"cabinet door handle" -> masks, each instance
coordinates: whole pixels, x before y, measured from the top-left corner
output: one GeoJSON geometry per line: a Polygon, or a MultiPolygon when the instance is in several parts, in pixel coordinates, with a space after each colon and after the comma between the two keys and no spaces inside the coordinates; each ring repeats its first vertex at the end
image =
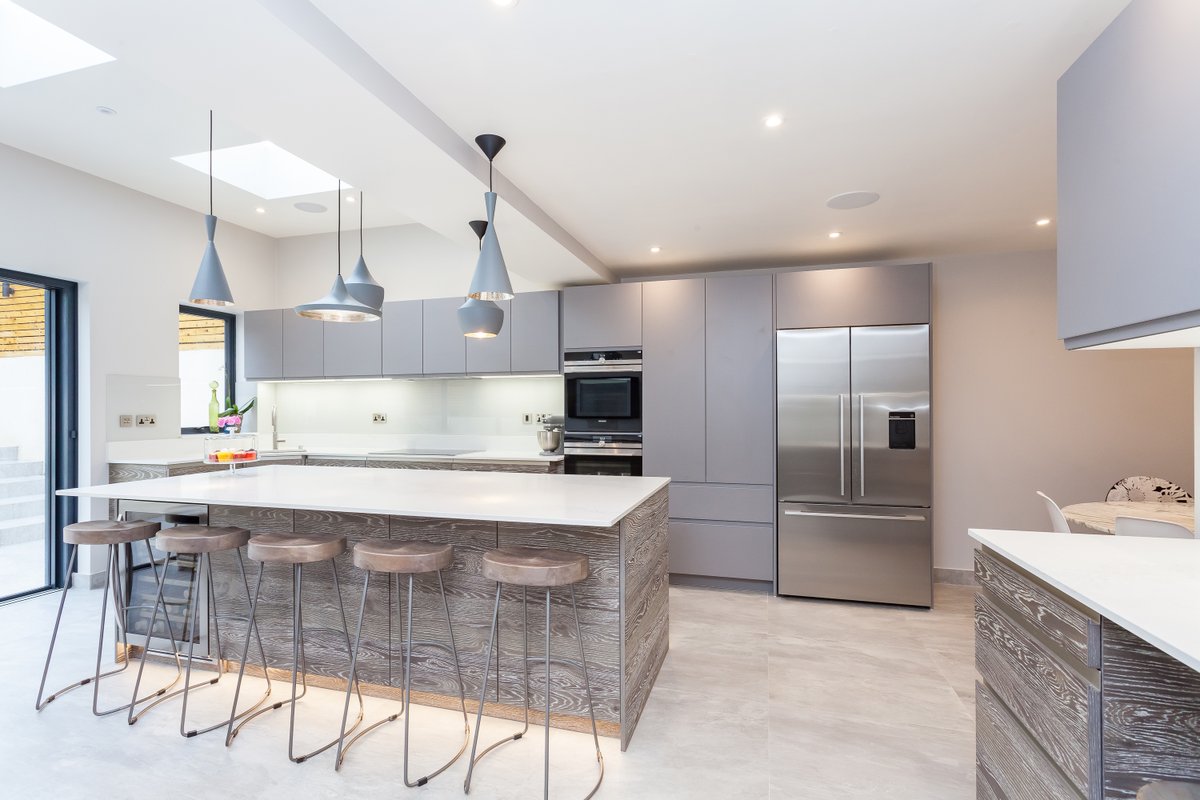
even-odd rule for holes
{"type": "Polygon", "coordinates": [[[859,459],[860,491],[860,497],[866,497],[865,470],[865,429],[864,425],[865,413],[865,395],[860,393],[859,396],[859,419],[858,432],[860,448],[859,459]]]}
{"type": "Polygon", "coordinates": [[[900,521],[925,521],[926,517],[922,515],[909,514],[905,515],[882,515],[843,513],[798,511],[784,510],[784,516],[791,516],[871,520],[900,521]]]}
{"type": "Polygon", "coordinates": [[[839,463],[839,477],[840,483],[839,496],[844,497],[846,493],[845,478],[845,463],[846,455],[844,429],[845,427],[845,395],[841,393],[838,394],[839,414],[839,447],[838,451],[839,463]]]}

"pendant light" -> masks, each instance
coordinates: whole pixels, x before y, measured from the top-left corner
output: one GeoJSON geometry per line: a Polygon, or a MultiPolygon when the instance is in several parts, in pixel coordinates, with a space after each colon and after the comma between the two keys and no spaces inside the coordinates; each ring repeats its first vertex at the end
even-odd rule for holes
{"type": "Polygon", "coordinates": [[[213,171],[212,167],[213,145],[213,113],[210,108],[209,167],[208,171],[210,188],[210,210],[205,220],[208,239],[189,298],[189,303],[224,306],[233,304],[234,300],[215,246],[214,239],[217,220],[213,213],[213,171]]]}
{"type": "Polygon", "coordinates": [[[370,307],[351,296],[341,274],[341,180],[338,184],[337,255],[337,275],[330,291],[327,295],[313,302],[296,306],[294,310],[301,316],[331,322],[365,322],[378,321],[381,316],[380,310],[370,307]]]}
{"type": "Polygon", "coordinates": [[[370,272],[365,262],[363,251],[363,194],[360,190],[359,204],[360,220],[359,230],[360,238],[360,254],[354,268],[346,282],[346,287],[351,296],[362,303],[378,310],[382,309],[385,291],[383,286],[376,281],[370,272]]]}
{"type": "MultiPolygon", "coordinates": [[[[464,304],[457,309],[457,314],[460,328],[465,336],[473,338],[495,338],[503,327],[504,312],[495,302],[468,297],[464,304]]],[[[475,220],[468,223],[479,239],[481,250],[483,237],[489,226],[485,220],[475,220]]]]}
{"type": "Polygon", "coordinates": [[[495,230],[494,217],[497,197],[492,189],[493,167],[494,158],[506,144],[506,140],[496,134],[482,134],[474,140],[489,161],[489,188],[485,195],[487,229],[482,239],[476,267],[468,293],[469,298],[489,301],[510,299],[514,296],[511,283],[495,230]]]}

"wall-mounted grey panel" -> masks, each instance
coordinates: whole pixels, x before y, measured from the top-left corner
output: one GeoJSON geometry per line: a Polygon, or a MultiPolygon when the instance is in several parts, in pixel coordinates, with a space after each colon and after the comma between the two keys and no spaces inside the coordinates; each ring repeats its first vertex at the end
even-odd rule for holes
{"type": "Polygon", "coordinates": [[[563,290],[563,349],[576,349],[603,348],[609,349],[642,347],[642,282],[591,286],[569,287],[563,290]]]}
{"type": "Polygon", "coordinates": [[[384,375],[418,375],[422,373],[423,327],[422,301],[418,300],[385,302],[383,306],[382,329],[382,369],[384,375]]]}
{"type": "Polygon", "coordinates": [[[321,378],[324,374],[323,322],[300,316],[289,309],[283,312],[283,378],[321,378]]]}
{"type": "Polygon", "coordinates": [[[670,485],[670,517],[678,519],[773,523],[776,511],[776,498],[772,485],[748,485],[685,483],[673,481],[670,485]]]}
{"type": "Polygon", "coordinates": [[[559,314],[560,294],[556,291],[518,293],[511,302],[511,320],[506,319],[506,327],[511,327],[511,368],[514,373],[559,372],[561,368],[561,354],[559,314]]]}
{"type": "Polygon", "coordinates": [[[643,475],[669,477],[674,481],[705,481],[705,283],[704,278],[646,282],[643,287],[643,375],[642,379],[643,443],[643,475]]]}
{"type": "Polygon", "coordinates": [[[466,340],[459,327],[456,312],[458,307],[465,301],[461,298],[441,298],[423,301],[423,374],[429,375],[448,374],[466,374],[466,340]]]}
{"type": "Polygon", "coordinates": [[[380,321],[355,323],[323,322],[324,372],[325,377],[361,377],[378,376],[382,374],[382,325],[380,321]]]}
{"type": "Polygon", "coordinates": [[[670,535],[669,556],[671,573],[704,576],[768,581],[772,580],[774,540],[773,527],[769,525],[697,522],[672,520],[669,524],[670,535]]]}
{"type": "MultiPolygon", "coordinates": [[[[1200,311],[1200,281],[1196,277],[1196,253],[1200,251],[1200,227],[1196,223],[1196,190],[1200,182],[1200,160],[1196,156],[1196,143],[1200,138],[1200,106],[1196,99],[1196,77],[1200,72],[1200,4],[1187,0],[1141,0],[1131,3],[1058,81],[1058,202],[1057,219],[1059,336],[1064,339],[1200,311]]],[[[1101,341],[1115,341],[1144,333],[1116,330],[1101,341]]],[[[1195,317],[1176,319],[1167,331],[1196,325],[1195,317]]]]}
{"type": "Polygon", "coordinates": [[[780,329],[929,323],[930,319],[931,264],[817,269],[776,274],[776,327],[780,329]]]}
{"type": "Polygon", "coordinates": [[[772,276],[764,274],[707,279],[705,296],[706,432],[707,449],[706,478],[708,482],[740,484],[773,484],[775,449],[774,418],[774,332],[772,324],[772,276]]]}
{"type": "Polygon", "coordinates": [[[504,324],[496,337],[485,339],[463,337],[459,328],[459,337],[465,339],[466,357],[466,371],[471,374],[508,374],[511,370],[512,315],[512,301],[496,301],[504,313],[504,324]]]}
{"type": "Polygon", "coordinates": [[[277,379],[283,377],[283,310],[270,310],[246,311],[243,316],[244,372],[248,380],[265,379],[277,379]]]}

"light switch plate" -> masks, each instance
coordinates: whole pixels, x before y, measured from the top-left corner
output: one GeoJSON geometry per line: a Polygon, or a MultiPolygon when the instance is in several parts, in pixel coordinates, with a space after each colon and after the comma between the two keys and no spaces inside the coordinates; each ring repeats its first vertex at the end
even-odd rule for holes
{"type": "Polygon", "coordinates": [[[119,416],[119,426],[123,428],[129,428],[134,426],[134,418],[132,414],[123,414],[119,416]]]}

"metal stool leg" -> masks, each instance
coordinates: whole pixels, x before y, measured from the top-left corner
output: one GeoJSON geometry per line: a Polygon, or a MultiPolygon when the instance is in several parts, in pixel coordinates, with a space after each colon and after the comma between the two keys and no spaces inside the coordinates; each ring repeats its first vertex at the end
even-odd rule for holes
{"type": "Polygon", "coordinates": [[[545,733],[544,774],[544,800],[549,800],[549,765],[550,743],[550,716],[551,694],[550,674],[551,658],[550,642],[551,632],[551,593],[548,586],[545,591],[545,682],[545,715],[544,719],[545,733]]]}
{"type": "MultiPolygon", "coordinates": [[[[400,712],[388,716],[372,724],[346,742],[348,715],[351,693],[357,679],[357,665],[371,574],[368,569],[364,576],[364,583],[356,634],[352,653],[342,720],[335,761],[335,771],[340,770],[346,755],[356,741],[379,727],[396,719],[406,710],[406,705],[400,712]]],[[[390,599],[390,588],[386,592],[390,599]]]]}
{"type": "Polygon", "coordinates": [[[604,762],[599,743],[594,708],[589,679],[583,639],[580,626],[574,585],[570,585],[572,607],[576,636],[578,642],[581,667],[583,674],[594,741],[600,772],[597,782],[591,791],[583,800],[590,800],[597,792],[604,778],[604,762]]]}
{"type": "MultiPolygon", "coordinates": [[[[244,725],[257,716],[271,710],[276,710],[291,701],[280,701],[266,708],[255,711],[253,708],[241,714],[237,714],[237,706],[249,651],[251,634],[256,635],[263,660],[264,674],[268,684],[268,695],[270,691],[269,671],[256,620],[257,606],[261,593],[266,562],[260,562],[255,590],[251,599],[247,629],[231,711],[227,726],[225,745],[228,747],[244,725]],[[245,717],[235,729],[234,724],[242,717],[245,717]]],[[[249,597],[249,586],[247,581],[246,588],[249,597]]],[[[243,564],[243,580],[246,578],[243,564]]]]}
{"type": "Polygon", "coordinates": [[[71,586],[73,573],[77,559],[78,545],[71,545],[71,553],[68,562],[64,587],[61,591],[60,603],[53,628],[43,672],[34,709],[39,711],[63,693],[79,686],[86,684],[90,679],[84,680],[50,695],[43,702],[42,697],[55,645],[67,594],[71,586]]]}
{"type": "Polygon", "coordinates": [[[481,689],[468,771],[464,783],[464,793],[469,793],[471,780],[474,768],[477,762],[476,752],[487,689],[488,678],[490,671],[492,651],[498,620],[502,586],[498,581],[490,632],[484,662],[484,679],[481,689]]]}

